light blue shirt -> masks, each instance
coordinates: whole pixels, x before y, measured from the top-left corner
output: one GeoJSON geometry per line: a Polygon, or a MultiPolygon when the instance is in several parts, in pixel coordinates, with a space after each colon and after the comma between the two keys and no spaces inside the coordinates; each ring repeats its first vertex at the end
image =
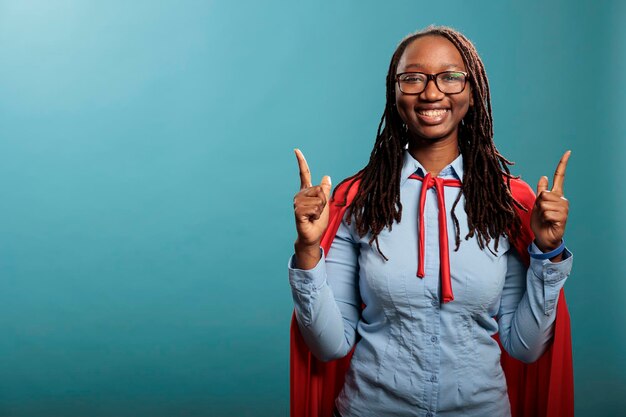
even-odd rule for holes
{"type": "MultiPolygon", "coordinates": [[[[403,207],[402,220],[379,234],[380,249],[390,259],[386,262],[369,243],[370,235],[359,237],[353,225],[342,222],[328,254],[311,270],[295,269],[293,258],[289,262],[289,275],[298,323],[303,336],[314,355],[324,361],[342,358],[356,345],[343,388],[335,403],[343,417],[390,416],[508,416],[510,412],[505,379],[500,363],[500,348],[492,337],[497,331],[507,353],[525,362],[535,361],[546,349],[552,337],[558,295],[571,269],[573,257],[566,249],[561,263],[533,259],[527,269],[509,240],[501,237],[498,251],[495,255],[479,248],[476,238],[464,239],[468,232],[467,216],[464,210],[465,199],[462,195],[455,212],[460,224],[461,246],[455,251],[455,231],[450,211],[461,188],[445,187],[445,199],[450,252],[451,279],[454,301],[440,304],[439,241],[438,210],[435,188],[428,189],[425,207],[425,277],[417,278],[417,241],[418,201],[422,182],[408,178],[413,172],[423,176],[426,170],[405,150],[400,187],[400,196],[403,207]]],[[[439,177],[463,179],[463,162],[461,155],[440,173],[439,177]]]]}

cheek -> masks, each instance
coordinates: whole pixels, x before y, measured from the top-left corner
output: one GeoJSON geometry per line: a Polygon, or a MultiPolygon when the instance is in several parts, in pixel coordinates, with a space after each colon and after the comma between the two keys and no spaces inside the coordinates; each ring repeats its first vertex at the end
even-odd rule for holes
{"type": "Polygon", "coordinates": [[[467,102],[461,109],[461,110],[458,116],[459,120],[464,118],[466,115],[469,109],[469,105],[467,102]]]}
{"type": "Polygon", "coordinates": [[[414,101],[406,96],[399,95],[401,96],[396,95],[396,108],[403,122],[407,123],[411,118],[410,114],[413,112],[414,105],[414,101]]]}
{"type": "Polygon", "coordinates": [[[401,119],[404,123],[407,123],[408,117],[404,107],[400,101],[396,101],[396,106],[397,112],[401,119]]]}
{"type": "Polygon", "coordinates": [[[467,97],[461,98],[455,104],[455,106],[457,110],[457,114],[456,119],[460,120],[464,118],[467,113],[470,107],[470,98],[468,95],[467,97]]]}

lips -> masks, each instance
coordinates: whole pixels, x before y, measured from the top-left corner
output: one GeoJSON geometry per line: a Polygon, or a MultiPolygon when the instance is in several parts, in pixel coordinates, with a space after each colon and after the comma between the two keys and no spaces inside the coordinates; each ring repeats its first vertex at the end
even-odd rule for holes
{"type": "Polygon", "coordinates": [[[418,110],[418,113],[429,117],[436,117],[441,116],[447,111],[449,110],[445,109],[431,109],[425,110],[427,109],[423,110],[418,110]]]}
{"type": "Polygon", "coordinates": [[[417,109],[416,113],[418,117],[423,123],[431,125],[438,124],[442,122],[446,118],[451,111],[448,109],[417,109]]]}

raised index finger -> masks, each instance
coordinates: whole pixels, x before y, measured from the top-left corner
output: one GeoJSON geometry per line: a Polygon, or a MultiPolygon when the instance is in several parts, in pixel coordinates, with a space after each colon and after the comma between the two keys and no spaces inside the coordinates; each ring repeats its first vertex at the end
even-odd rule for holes
{"type": "Polygon", "coordinates": [[[553,185],[551,191],[563,194],[563,187],[566,169],[567,163],[572,152],[568,150],[564,153],[559,162],[555,171],[553,185]]]}
{"type": "Polygon", "coordinates": [[[301,183],[301,190],[312,186],[311,179],[311,174],[308,165],[304,156],[299,149],[294,149],[298,163],[299,167],[299,171],[301,183]]]}

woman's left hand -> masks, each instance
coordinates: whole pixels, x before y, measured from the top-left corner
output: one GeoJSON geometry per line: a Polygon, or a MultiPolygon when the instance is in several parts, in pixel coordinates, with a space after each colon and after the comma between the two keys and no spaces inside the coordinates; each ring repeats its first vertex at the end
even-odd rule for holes
{"type": "MultiPolygon", "coordinates": [[[[537,194],[531,217],[531,228],[535,236],[535,243],[540,250],[544,252],[548,252],[557,248],[561,243],[565,230],[568,215],[569,203],[563,194],[563,186],[567,163],[572,151],[566,151],[562,157],[555,171],[552,189],[548,191],[548,178],[545,176],[541,177],[537,185],[537,194]]],[[[552,261],[560,261],[561,255],[557,255],[552,261]]]]}

